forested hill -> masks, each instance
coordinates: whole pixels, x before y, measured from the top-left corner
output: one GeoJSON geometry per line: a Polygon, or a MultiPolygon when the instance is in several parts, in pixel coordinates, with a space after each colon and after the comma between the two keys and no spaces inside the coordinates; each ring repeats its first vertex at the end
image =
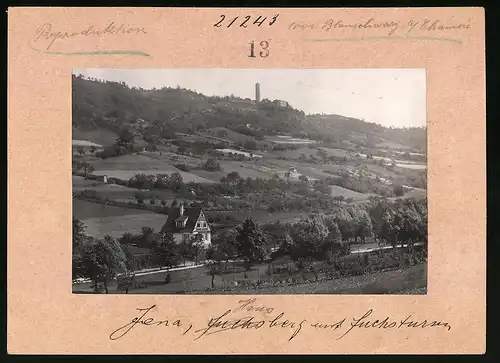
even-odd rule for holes
{"type": "Polygon", "coordinates": [[[132,128],[142,133],[144,129],[157,130],[158,136],[167,137],[174,132],[194,133],[216,127],[225,127],[234,129],[248,125],[262,134],[269,135],[285,133],[298,137],[307,137],[318,140],[351,140],[355,143],[361,139],[368,145],[389,142],[401,143],[413,149],[426,150],[426,128],[406,129],[391,129],[356,119],[335,115],[306,115],[303,111],[295,109],[290,105],[284,107],[266,99],[257,104],[249,99],[243,99],[230,95],[225,97],[207,96],[181,87],[156,89],[149,90],[128,86],[124,83],[87,79],[73,74],[72,97],[74,139],[79,134],[94,132],[93,134],[105,133],[117,135],[124,129],[132,128]]]}
{"type": "Polygon", "coordinates": [[[354,118],[346,117],[339,115],[316,115],[307,115],[307,121],[311,129],[319,130],[323,135],[334,135],[339,139],[357,141],[364,140],[364,146],[371,148],[377,145],[384,145],[390,148],[401,148],[397,146],[405,146],[414,149],[426,151],[427,147],[427,131],[425,127],[400,128],[388,128],[374,123],[370,123],[354,118]]]}

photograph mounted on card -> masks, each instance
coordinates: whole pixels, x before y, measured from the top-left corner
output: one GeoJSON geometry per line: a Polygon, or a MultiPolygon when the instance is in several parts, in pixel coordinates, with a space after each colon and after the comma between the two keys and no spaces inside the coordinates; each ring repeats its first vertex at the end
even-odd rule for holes
{"type": "Polygon", "coordinates": [[[78,293],[197,294],[392,294],[425,294],[427,285],[427,149],[424,69],[182,69],[75,69],[72,76],[73,176],[73,291],[78,293]],[[107,251],[115,258],[100,265],[99,256],[107,251]]]}
{"type": "Polygon", "coordinates": [[[347,9],[211,8],[9,8],[9,155],[8,348],[10,353],[193,354],[281,354],[483,353],[485,349],[486,244],[485,233],[485,96],[484,11],[479,8],[347,9]]]}

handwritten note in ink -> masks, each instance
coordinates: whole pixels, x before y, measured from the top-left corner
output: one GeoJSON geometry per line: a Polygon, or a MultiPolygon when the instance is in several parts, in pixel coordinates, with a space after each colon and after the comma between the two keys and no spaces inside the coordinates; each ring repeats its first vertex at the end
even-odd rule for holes
{"type": "Polygon", "coordinates": [[[341,41],[388,40],[407,39],[441,41],[455,42],[462,45],[462,41],[458,38],[449,36],[450,31],[458,30],[463,33],[471,29],[472,24],[470,18],[463,22],[447,22],[439,19],[417,18],[406,21],[402,21],[397,19],[384,19],[368,18],[370,19],[349,23],[344,20],[331,18],[317,23],[306,23],[299,21],[290,22],[287,28],[291,31],[303,31],[307,34],[321,34],[321,38],[306,38],[307,41],[341,41]]]}
{"type": "MultiPolygon", "coordinates": [[[[414,333],[409,329],[443,328],[443,333],[452,329],[451,324],[445,321],[422,319],[416,318],[409,314],[403,318],[396,318],[388,316],[378,316],[372,309],[352,317],[339,317],[333,321],[320,321],[303,318],[294,318],[279,309],[264,305],[255,298],[240,299],[235,306],[226,310],[222,313],[209,318],[207,322],[194,323],[173,317],[167,317],[155,316],[156,304],[146,308],[137,308],[138,314],[129,322],[113,331],[108,338],[112,340],[122,339],[130,333],[135,336],[143,334],[142,330],[146,328],[154,328],[153,334],[161,334],[161,330],[165,328],[177,330],[179,336],[191,337],[194,341],[218,334],[229,334],[239,331],[258,331],[264,334],[271,334],[278,339],[284,338],[290,342],[296,338],[300,340],[300,334],[304,335],[317,334],[322,331],[331,332],[330,337],[337,340],[346,339],[349,334],[357,333],[356,340],[362,337],[359,335],[382,334],[387,329],[402,330],[402,334],[409,336],[414,333]]],[[[128,339],[135,339],[129,335],[128,339]]]]}
{"type": "Polygon", "coordinates": [[[99,55],[124,54],[150,56],[145,52],[130,50],[120,50],[116,49],[102,50],[92,50],[72,52],[64,51],[65,46],[69,43],[74,43],[78,42],[80,38],[85,37],[95,38],[110,37],[115,37],[121,40],[127,36],[140,36],[148,34],[144,27],[129,26],[124,24],[117,24],[112,20],[107,26],[103,27],[92,25],[80,30],[59,29],[51,23],[44,23],[37,28],[33,40],[30,44],[31,48],[37,51],[49,54],[72,55],[99,55]]]}

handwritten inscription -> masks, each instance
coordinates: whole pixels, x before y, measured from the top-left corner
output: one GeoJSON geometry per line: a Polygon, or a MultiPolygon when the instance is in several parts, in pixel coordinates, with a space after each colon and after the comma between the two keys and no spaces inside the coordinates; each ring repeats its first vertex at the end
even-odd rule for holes
{"type": "Polygon", "coordinates": [[[442,328],[446,331],[451,330],[451,324],[442,321],[413,318],[411,314],[402,319],[396,319],[389,316],[376,318],[372,308],[363,314],[351,318],[343,317],[334,321],[311,321],[306,318],[293,319],[287,316],[284,311],[279,312],[274,308],[257,302],[256,298],[249,299],[239,300],[236,307],[227,309],[222,313],[209,318],[207,322],[196,328],[194,324],[175,318],[168,319],[164,318],[155,318],[150,314],[156,305],[146,308],[137,308],[139,314],[128,322],[113,331],[108,337],[112,340],[121,339],[137,326],[146,327],[165,327],[177,330],[181,336],[186,336],[189,332],[195,341],[204,337],[225,332],[267,330],[274,332],[282,332],[288,335],[288,341],[292,340],[307,328],[315,332],[326,331],[338,332],[337,336],[331,337],[340,340],[356,332],[373,330],[384,331],[388,329],[405,330],[411,329],[442,328]]]}
{"type": "Polygon", "coordinates": [[[395,35],[402,33],[407,36],[414,33],[443,33],[452,30],[467,30],[471,28],[470,18],[467,22],[450,23],[437,19],[412,19],[406,22],[395,20],[381,20],[373,18],[355,22],[347,22],[341,19],[330,19],[317,23],[307,23],[300,21],[292,21],[287,28],[291,31],[299,31],[297,30],[308,31],[317,30],[328,33],[345,29],[358,30],[363,30],[376,31],[381,30],[390,35],[395,35]]]}
{"type": "Polygon", "coordinates": [[[39,26],[36,30],[34,41],[38,43],[44,41],[46,50],[48,50],[53,46],[56,41],[72,40],[76,38],[87,37],[92,36],[96,37],[111,36],[136,35],[147,34],[144,27],[136,27],[123,24],[119,25],[112,21],[105,27],[99,29],[92,25],[84,29],[75,31],[54,29],[53,25],[49,23],[45,23],[39,26]]]}
{"type": "MultiPolygon", "coordinates": [[[[151,317],[145,318],[150,311],[156,307],[156,305],[152,305],[151,307],[147,308],[141,308],[135,309],[142,313],[140,316],[134,317],[131,321],[115,330],[110,334],[109,338],[112,340],[116,340],[121,338],[127,334],[137,325],[162,327],[182,327],[183,325],[179,319],[170,320],[168,319],[155,319],[151,317]]],[[[188,324],[188,328],[184,331],[184,335],[191,329],[192,325],[188,324]]]]}
{"type": "Polygon", "coordinates": [[[271,26],[275,23],[279,16],[279,14],[276,14],[272,17],[268,19],[267,17],[263,16],[259,16],[254,19],[250,16],[245,16],[241,18],[237,16],[233,18],[228,18],[226,21],[226,15],[220,15],[220,20],[213,25],[218,28],[224,27],[229,28],[233,26],[236,27],[238,26],[242,28],[246,28],[250,25],[259,27],[265,25],[271,26]]]}

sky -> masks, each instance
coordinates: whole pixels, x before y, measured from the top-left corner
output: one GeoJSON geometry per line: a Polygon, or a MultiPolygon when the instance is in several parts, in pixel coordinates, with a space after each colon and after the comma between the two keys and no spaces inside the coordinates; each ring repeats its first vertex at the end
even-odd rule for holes
{"type": "Polygon", "coordinates": [[[223,96],[232,94],[239,97],[255,99],[255,83],[260,83],[261,98],[286,100],[294,108],[302,110],[307,114],[324,113],[360,118],[368,122],[372,122],[388,127],[420,127],[426,125],[426,96],[425,69],[262,69],[256,68],[246,69],[216,68],[194,69],[190,68],[164,69],[120,69],[88,68],[86,69],[74,69],[73,73],[104,80],[124,82],[130,86],[142,87],[146,89],[179,86],[210,96],[214,95],[223,96]]]}

